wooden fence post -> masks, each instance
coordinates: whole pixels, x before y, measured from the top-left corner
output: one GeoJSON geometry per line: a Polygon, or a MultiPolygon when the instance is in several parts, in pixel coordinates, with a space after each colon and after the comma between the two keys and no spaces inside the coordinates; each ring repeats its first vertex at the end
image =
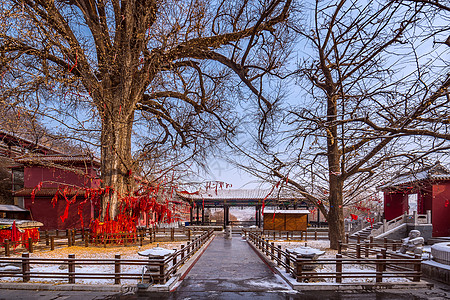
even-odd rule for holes
{"type": "Polygon", "coordinates": [[[52,235],[50,238],[50,248],[52,252],[55,248],[54,239],[54,238],[52,235]]]}
{"type": "Polygon", "coordinates": [[[317,230],[314,231],[314,237],[316,241],[318,238],[317,234],[317,230]]]}
{"type": "Polygon", "coordinates": [[[295,277],[297,281],[298,282],[304,281],[303,280],[303,278],[301,278],[302,274],[303,264],[302,259],[300,255],[296,255],[296,259],[295,264],[296,266],[295,277]]]}
{"type": "Polygon", "coordinates": [[[350,243],[349,242],[349,235],[350,234],[346,233],[345,238],[346,244],[350,243]]]}
{"type": "Polygon", "coordinates": [[[6,239],[4,240],[5,252],[5,256],[8,257],[10,256],[10,244],[8,239],[6,239]]]}
{"type": "Polygon", "coordinates": [[[23,253],[22,256],[22,266],[23,282],[28,282],[30,279],[30,266],[29,257],[29,253],[23,253]]]}
{"type": "Polygon", "coordinates": [[[175,241],[175,232],[174,228],[171,228],[171,240],[172,242],[175,241]]]}
{"type": "Polygon", "coordinates": [[[60,236],[59,235],[59,230],[57,229],[56,228],[55,233],[56,237],[60,236]]]}
{"type": "Polygon", "coordinates": [[[274,242],[271,242],[271,259],[273,260],[275,257],[275,247],[274,242]]]}
{"type": "Polygon", "coordinates": [[[359,241],[356,245],[356,256],[357,258],[361,258],[361,244],[360,246],[359,241]]]}
{"type": "Polygon", "coordinates": [[[369,237],[370,245],[371,250],[373,248],[374,238],[375,237],[371,236],[369,237]]]}
{"type": "Polygon", "coordinates": [[[419,282],[420,280],[422,271],[421,270],[421,256],[420,254],[416,254],[415,257],[415,259],[418,259],[419,261],[414,263],[414,270],[417,274],[413,277],[413,281],[415,282],[419,282]]]}
{"type": "Polygon", "coordinates": [[[281,259],[282,249],[281,251],[282,246],[280,245],[278,245],[278,256],[277,265],[278,267],[281,263],[281,259]]]}
{"type": "Polygon", "coordinates": [[[185,245],[181,245],[181,260],[185,259],[184,258],[185,252],[184,254],[185,250],[185,245]]]}
{"type": "Polygon", "coordinates": [[[49,241],[49,235],[47,230],[45,230],[45,236],[46,246],[49,246],[50,242],[49,241]]]}
{"type": "Polygon", "coordinates": [[[69,282],[70,284],[74,284],[75,282],[75,254],[69,254],[68,257],[68,272],[69,282]]]}
{"type": "Polygon", "coordinates": [[[159,260],[160,271],[160,275],[159,284],[165,284],[165,262],[164,257],[161,257],[159,260]]]}
{"type": "Polygon", "coordinates": [[[116,254],[115,257],[115,263],[114,261],[115,269],[114,284],[120,284],[121,280],[121,263],[120,258],[121,260],[121,256],[120,254],[116,254]]]}
{"type": "Polygon", "coordinates": [[[75,246],[76,238],[76,231],[77,233],[76,229],[73,229],[72,240],[72,246],[75,246]]]}
{"type": "MultiPolygon", "coordinates": [[[[385,259],[387,258],[387,250],[386,248],[382,248],[381,251],[382,258],[385,259]]],[[[383,271],[386,271],[386,267],[387,267],[385,263],[383,266],[383,271]]]]}
{"type": "Polygon", "coordinates": [[[73,246],[71,244],[72,241],[71,236],[71,231],[67,230],[66,232],[67,238],[68,247],[69,247],[73,246]]]}
{"type": "Polygon", "coordinates": [[[190,251],[191,247],[190,246],[191,242],[189,240],[187,243],[187,255],[189,256],[190,251]]]}
{"type": "Polygon", "coordinates": [[[339,240],[338,243],[338,254],[341,254],[342,252],[342,241],[339,240]]]}
{"type": "Polygon", "coordinates": [[[33,241],[31,237],[29,238],[28,239],[28,249],[29,253],[33,253],[33,241]]]}
{"type": "Polygon", "coordinates": [[[285,268],[287,273],[290,273],[290,257],[289,259],[290,252],[287,248],[286,250],[285,261],[285,266],[286,264],[285,268]]]}
{"type": "Polygon", "coordinates": [[[377,258],[376,263],[376,281],[377,283],[382,282],[382,275],[384,267],[384,265],[382,261],[383,260],[382,255],[383,254],[377,254],[376,257],[377,258]]]}
{"type": "Polygon", "coordinates": [[[342,254],[336,254],[336,283],[342,283],[342,254]]]}
{"type": "Polygon", "coordinates": [[[85,247],[88,247],[89,245],[88,246],[89,240],[90,239],[86,236],[85,235],[84,241],[85,247]]]}
{"type": "Polygon", "coordinates": [[[365,241],[364,249],[365,251],[365,258],[368,258],[369,254],[369,250],[368,241],[365,241]]]}
{"type": "Polygon", "coordinates": [[[189,241],[191,238],[191,231],[188,227],[188,232],[187,237],[189,241]]]}
{"type": "Polygon", "coordinates": [[[174,250],[173,261],[173,274],[176,274],[177,269],[176,264],[177,266],[177,249],[172,249],[174,250]]]}

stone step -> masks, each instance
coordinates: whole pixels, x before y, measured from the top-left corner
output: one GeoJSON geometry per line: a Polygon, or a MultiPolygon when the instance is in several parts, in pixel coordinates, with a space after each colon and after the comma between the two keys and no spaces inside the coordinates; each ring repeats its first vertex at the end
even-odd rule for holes
{"type": "Polygon", "coordinates": [[[433,237],[429,239],[428,238],[427,243],[428,245],[432,245],[436,243],[445,242],[450,242],[450,237],[433,237]]]}

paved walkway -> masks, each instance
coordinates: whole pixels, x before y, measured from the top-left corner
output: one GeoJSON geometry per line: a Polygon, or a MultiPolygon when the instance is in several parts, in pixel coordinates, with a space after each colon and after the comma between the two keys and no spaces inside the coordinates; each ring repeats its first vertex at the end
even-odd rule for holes
{"type": "Polygon", "coordinates": [[[290,289],[285,282],[274,273],[259,257],[246,241],[239,236],[234,235],[232,239],[226,239],[221,235],[217,235],[212,242],[187,275],[180,286],[177,288],[177,292],[210,291],[219,291],[223,292],[230,291],[236,292],[243,291],[261,291],[288,290],[290,289]]]}

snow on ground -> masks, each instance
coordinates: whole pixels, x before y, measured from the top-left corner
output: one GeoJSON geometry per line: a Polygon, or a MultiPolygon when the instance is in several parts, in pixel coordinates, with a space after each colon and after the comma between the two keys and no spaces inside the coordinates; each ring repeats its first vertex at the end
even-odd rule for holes
{"type": "MultiPolygon", "coordinates": [[[[295,241],[274,240],[275,246],[281,245],[283,250],[287,249],[291,249],[303,246],[307,246],[325,251],[326,251],[324,255],[320,256],[319,259],[325,259],[336,258],[337,250],[329,249],[330,245],[329,240],[314,240],[305,242],[295,241]]],[[[342,268],[343,273],[347,272],[362,273],[362,272],[375,274],[375,265],[370,265],[344,264],[342,268]]],[[[358,277],[356,278],[343,278],[342,283],[358,283],[375,282],[375,278],[358,277]]],[[[316,272],[321,273],[334,273],[336,269],[334,264],[326,264],[322,265],[318,265],[315,270],[316,272]]],[[[406,278],[402,277],[392,277],[384,278],[383,276],[383,282],[410,282],[410,280],[406,278]]],[[[331,283],[335,282],[334,278],[324,278],[316,281],[331,283]]]]}
{"type": "MultiPolygon", "coordinates": [[[[114,259],[115,254],[120,254],[122,259],[138,259],[143,260],[144,265],[147,258],[136,254],[141,251],[156,247],[159,243],[159,247],[169,249],[180,249],[185,242],[158,242],[141,247],[137,246],[125,247],[109,247],[105,248],[99,247],[83,247],[75,246],[67,248],[61,248],[50,251],[30,253],[30,258],[68,258],[68,254],[75,254],[75,258],[98,259],[114,259]]],[[[35,265],[31,264],[32,272],[44,273],[48,272],[53,273],[67,274],[68,270],[67,265],[55,264],[35,265]]],[[[114,273],[114,265],[82,265],[76,267],[76,272],[85,273],[100,273],[104,274],[109,273],[114,273]]],[[[85,284],[113,284],[115,280],[109,279],[80,279],[76,278],[76,283],[85,284]]],[[[135,265],[131,266],[125,265],[121,265],[121,273],[131,273],[138,274],[142,273],[143,265],[135,265]]],[[[51,283],[67,283],[67,277],[63,279],[55,279],[31,278],[30,282],[51,283]]],[[[0,282],[21,281],[21,277],[2,277],[0,282]]],[[[121,284],[136,284],[137,280],[121,280],[121,284]]],[[[17,254],[10,257],[20,257],[22,254],[17,254]]]]}

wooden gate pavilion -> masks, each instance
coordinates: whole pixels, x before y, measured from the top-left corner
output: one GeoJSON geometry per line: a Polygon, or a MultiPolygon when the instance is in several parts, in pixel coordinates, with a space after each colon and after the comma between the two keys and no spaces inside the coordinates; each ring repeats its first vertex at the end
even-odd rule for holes
{"type": "Polygon", "coordinates": [[[208,190],[203,190],[193,193],[178,193],[178,196],[185,200],[190,202],[190,224],[205,225],[205,209],[210,208],[223,208],[224,212],[224,219],[223,226],[230,225],[229,212],[230,207],[256,207],[255,222],[258,227],[262,227],[262,215],[261,215],[263,203],[267,207],[276,207],[284,209],[296,209],[300,207],[307,208],[307,204],[302,196],[291,191],[283,189],[276,189],[272,190],[268,189],[212,189],[208,190]]]}

